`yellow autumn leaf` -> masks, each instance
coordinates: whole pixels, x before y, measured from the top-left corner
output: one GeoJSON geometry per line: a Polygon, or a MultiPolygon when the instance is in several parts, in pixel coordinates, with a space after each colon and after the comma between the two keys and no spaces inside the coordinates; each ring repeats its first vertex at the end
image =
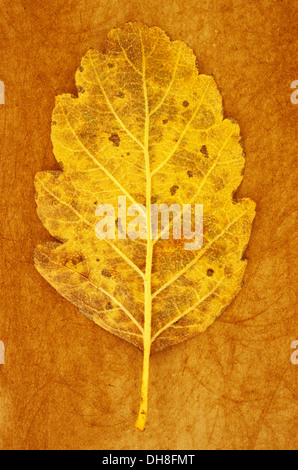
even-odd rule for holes
{"type": "MultiPolygon", "coordinates": [[[[238,123],[223,118],[221,97],[213,77],[198,73],[196,59],[191,49],[181,41],[171,41],[162,29],[129,22],[122,28],[112,29],[108,35],[107,49],[104,54],[93,49],[88,51],[76,73],[78,97],[66,94],[57,97],[52,120],[52,138],[54,153],[63,171],[45,171],[37,173],[36,180],[38,215],[50,234],[63,243],[49,243],[36,249],[35,266],[41,274],[59,293],[78,307],[81,312],[105,329],[142,349],[144,355],[140,410],[136,427],[144,430],[147,414],[149,358],[151,352],[176,344],[206,330],[229,304],[240,290],[246,264],[243,255],[249,239],[255,206],[250,199],[233,200],[233,195],[242,180],[244,161],[238,123]],[[162,239],[162,233],[168,227],[161,227],[157,238],[152,239],[150,220],[150,204],[165,204],[169,207],[173,204],[203,204],[203,246],[198,250],[185,250],[185,239],[162,239]],[[148,228],[145,239],[120,238],[129,223],[117,225],[115,238],[99,239],[94,232],[100,217],[94,212],[99,205],[108,204],[117,209],[119,197],[125,197],[129,204],[143,204],[148,228]]],[[[173,226],[176,218],[172,218],[168,226],[173,226]]]]}

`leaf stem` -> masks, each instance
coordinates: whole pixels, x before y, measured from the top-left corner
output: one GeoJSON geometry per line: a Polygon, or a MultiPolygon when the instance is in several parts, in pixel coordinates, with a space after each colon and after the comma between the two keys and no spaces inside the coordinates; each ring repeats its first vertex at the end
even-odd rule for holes
{"type": "MultiPolygon", "coordinates": [[[[149,369],[150,354],[151,348],[151,332],[152,310],[151,280],[152,265],[153,245],[152,240],[148,239],[147,243],[146,268],[144,286],[145,306],[144,333],[143,368],[142,377],[141,396],[139,414],[135,426],[139,430],[143,431],[145,426],[147,416],[148,400],[149,369]]],[[[150,215],[150,207],[147,210],[147,224],[151,225],[149,219],[150,215]]],[[[148,231],[150,232],[150,227],[148,231]]]]}
{"type": "MultiPolygon", "coordinates": [[[[151,346],[151,332],[152,310],[151,280],[153,247],[152,240],[148,239],[147,243],[146,268],[144,286],[145,307],[144,318],[144,332],[143,336],[144,340],[142,381],[141,392],[140,407],[138,417],[135,426],[139,430],[143,431],[146,423],[148,404],[149,367],[151,346]]],[[[147,224],[150,223],[150,219],[148,222],[148,217],[150,217],[150,207],[147,210],[147,224]]],[[[148,231],[150,232],[150,227],[148,231]]]]}
{"type": "MultiPolygon", "coordinates": [[[[139,430],[143,431],[146,423],[148,404],[148,395],[149,373],[149,367],[151,344],[151,307],[152,303],[151,296],[151,274],[145,281],[145,311],[144,334],[143,366],[142,379],[141,394],[140,407],[138,417],[135,426],[139,430]]],[[[152,246],[152,244],[149,267],[150,265],[150,275],[151,273],[152,246]]],[[[150,254],[150,250],[148,250],[146,255],[150,254]]]]}

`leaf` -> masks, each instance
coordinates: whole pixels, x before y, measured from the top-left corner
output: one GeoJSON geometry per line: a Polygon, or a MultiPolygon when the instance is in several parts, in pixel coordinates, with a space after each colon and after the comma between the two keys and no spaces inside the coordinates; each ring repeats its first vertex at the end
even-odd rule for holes
{"type": "MultiPolygon", "coordinates": [[[[221,97],[212,76],[198,74],[196,59],[191,49],[181,41],[171,41],[163,31],[156,27],[150,28],[140,23],[127,23],[123,28],[110,30],[105,55],[93,49],[88,51],[76,73],[78,97],[65,94],[57,97],[52,122],[52,138],[54,153],[63,171],[43,171],[36,175],[38,215],[50,234],[63,243],[50,243],[37,248],[35,258],[36,269],[59,293],[78,307],[82,313],[110,332],[132,343],[144,352],[140,413],[135,427],[143,429],[146,422],[150,352],[174,345],[206,330],[229,304],[240,290],[247,261],[242,258],[250,236],[255,204],[249,199],[234,200],[233,195],[242,180],[244,161],[238,124],[230,119],[223,119],[221,97]],[[99,240],[95,235],[95,227],[98,220],[94,210],[100,203],[108,203],[117,208],[118,196],[126,196],[128,202],[144,204],[148,208],[154,203],[204,204],[204,228],[203,247],[199,250],[184,250],[184,240],[162,239],[152,240],[149,228],[146,240],[117,239],[99,240]]],[[[146,212],[147,223],[151,215],[149,208],[146,212]]]]}

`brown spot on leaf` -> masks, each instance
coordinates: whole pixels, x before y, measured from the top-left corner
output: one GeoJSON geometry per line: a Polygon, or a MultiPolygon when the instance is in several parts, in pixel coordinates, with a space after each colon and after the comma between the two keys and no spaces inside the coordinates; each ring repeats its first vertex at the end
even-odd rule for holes
{"type": "Polygon", "coordinates": [[[187,173],[190,178],[193,177],[193,171],[188,170],[187,173]]]}
{"type": "Polygon", "coordinates": [[[105,307],[106,310],[110,310],[113,309],[113,306],[111,302],[109,301],[108,301],[105,307]]]}
{"type": "Polygon", "coordinates": [[[122,92],[118,92],[117,95],[117,97],[122,98],[126,97],[124,96],[126,95],[122,92]]]}
{"type": "Polygon", "coordinates": [[[173,185],[170,190],[171,195],[175,195],[176,192],[179,188],[179,186],[175,185],[173,185]]]}
{"type": "Polygon", "coordinates": [[[163,122],[163,124],[167,124],[168,120],[169,119],[164,119],[163,122]]]}
{"type": "Polygon", "coordinates": [[[183,100],[183,105],[184,107],[188,107],[189,106],[189,102],[185,100],[184,102],[183,100]]]}
{"type": "Polygon", "coordinates": [[[209,157],[206,145],[203,145],[200,150],[201,153],[207,158],[209,157]]]}
{"type": "MultiPolygon", "coordinates": [[[[121,218],[119,222],[118,216],[116,220],[115,219],[115,224],[120,233],[123,234],[124,232],[123,228],[121,224],[121,218]]],[[[121,205],[118,206],[121,207],[121,205]]]]}
{"type": "Polygon", "coordinates": [[[106,269],[106,268],[102,270],[101,273],[102,275],[108,278],[110,278],[112,276],[110,272],[106,269]]]}
{"type": "Polygon", "coordinates": [[[214,271],[214,270],[210,268],[207,270],[207,276],[211,277],[212,275],[213,277],[214,271]]]}
{"type": "Polygon", "coordinates": [[[75,266],[80,263],[84,261],[84,256],[81,254],[76,255],[78,256],[73,257],[73,258],[66,261],[66,265],[69,261],[70,262],[75,266]]]}
{"type": "Polygon", "coordinates": [[[113,68],[115,65],[116,64],[110,63],[107,64],[109,68],[113,68]]]}
{"type": "Polygon", "coordinates": [[[109,137],[109,139],[113,144],[114,146],[118,147],[120,144],[120,136],[119,138],[118,134],[115,133],[113,134],[109,137]]]}

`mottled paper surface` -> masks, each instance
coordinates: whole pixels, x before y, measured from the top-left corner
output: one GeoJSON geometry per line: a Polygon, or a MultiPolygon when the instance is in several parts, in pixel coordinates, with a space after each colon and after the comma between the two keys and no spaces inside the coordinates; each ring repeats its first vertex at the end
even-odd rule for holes
{"type": "Polygon", "coordinates": [[[7,449],[273,449],[298,448],[295,424],[297,415],[297,366],[291,363],[291,344],[297,337],[297,317],[295,313],[295,239],[297,199],[294,184],[297,156],[297,126],[298,106],[291,103],[291,82],[297,78],[297,8],[294,1],[261,1],[248,4],[242,0],[197,3],[148,1],[145,5],[136,1],[107,3],[90,0],[79,2],[10,2],[3,0],[1,20],[0,79],[5,83],[5,105],[0,105],[2,199],[1,212],[2,275],[0,337],[5,345],[5,365],[0,365],[0,447],[7,449]],[[113,27],[134,19],[162,27],[172,38],[187,41],[198,58],[200,72],[213,75],[223,96],[225,116],[238,119],[246,153],[245,179],[236,196],[250,197],[257,202],[257,213],[247,255],[249,260],[244,287],[234,302],[205,334],[152,356],[148,427],[142,436],[133,426],[139,393],[142,356],[134,347],[102,330],[83,317],[40,276],[33,267],[33,250],[38,243],[52,240],[36,216],[33,182],[36,171],[58,168],[52,153],[50,138],[50,120],[55,95],[66,92],[75,93],[74,71],[89,46],[102,50],[107,32],[113,27]]]}

